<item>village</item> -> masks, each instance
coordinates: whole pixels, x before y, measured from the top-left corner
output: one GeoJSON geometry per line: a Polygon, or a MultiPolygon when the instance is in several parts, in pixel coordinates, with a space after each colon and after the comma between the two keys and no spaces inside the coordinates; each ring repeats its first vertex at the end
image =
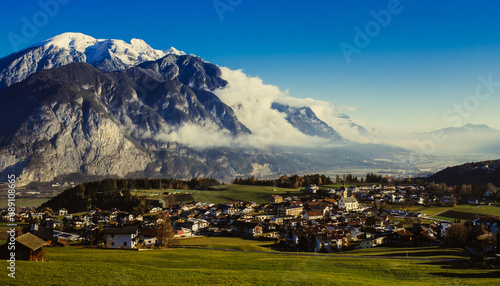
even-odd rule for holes
{"type": "MultiPolygon", "coordinates": [[[[190,193],[176,193],[168,195],[164,199],[151,201],[148,210],[143,213],[125,212],[117,209],[105,210],[90,207],[87,212],[70,214],[67,209],[19,209],[15,219],[19,223],[29,223],[29,227],[20,231],[25,233],[17,237],[16,242],[26,246],[29,260],[42,260],[42,246],[67,246],[74,245],[105,248],[134,249],[147,249],[161,246],[176,247],[176,241],[197,237],[220,237],[227,236],[266,240],[273,240],[276,248],[285,251],[326,253],[368,248],[379,246],[403,247],[440,246],[446,243],[446,233],[453,223],[449,221],[433,219],[421,213],[404,210],[407,205],[444,205],[450,203],[450,197],[438,197],[422,186],[409,184],[396,186],[355,186],[324,190],[315,185],[311,185],[301,190],[302,198],[290,193],[269,195],[267,203],[244,202],[240,201],[217,204],[195,202],[190,193]],[[166,225],[171,230],[167,236],[158,229],[166,225]]],[[[492,241],[496,241],[499,234],[499,217],[483,216],[472,219],[472,224],[481,226],[492,241]]],[[[4,221],[9,217],[4,211],[1,216],[4,221]]],[[[488,251],[495,251],[493,242],[488,251]]]]}

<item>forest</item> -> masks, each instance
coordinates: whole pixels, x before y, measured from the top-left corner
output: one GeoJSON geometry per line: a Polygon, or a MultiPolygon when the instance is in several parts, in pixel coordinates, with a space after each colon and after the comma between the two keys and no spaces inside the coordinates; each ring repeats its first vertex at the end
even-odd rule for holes
{"type": "Polygon", "coordinates": [[[83,183],[67,190],[41,205],[42,208],[48,207],[53,209],[66,208],[71,212],[77,212],[85,210],[91,207],[96,207],[102,209],[108,209],[115,208],[126,211],[130,211],[143,212],[148,207],[147,202],[139,197],[132,195],[131,190],[136,190],[157,189],[163,191],[171,189],[186,189],[199,190],[206,189],[211,186],[215,186],[220,185],[220,182],[214,179],[206,178],[194,178],[190,180],[183,180],[168,178],[158,179],[152,178],[122,179],[110,178],[99,181],[83,183]]]}

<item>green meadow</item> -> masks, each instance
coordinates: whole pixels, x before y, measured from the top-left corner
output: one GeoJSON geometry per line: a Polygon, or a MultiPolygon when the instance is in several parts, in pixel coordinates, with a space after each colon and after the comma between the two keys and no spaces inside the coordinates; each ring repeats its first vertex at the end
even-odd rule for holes
{"type": "Polygon", "coordinates": [[[264,251],[266,252],[275,251],[270,248],[274,245],[274,239],[266,240],[259,240],[249,239],[238,237],[195,237],[191,238],[176,239],[175,246],[179,247],[188,246],[194,246],[207,248],[214,249],[237,250],[250,251],[264,251]]]}
{"type": "MultiPolygon", "coordinates": [[[[17,207],[38,207],[50,199],[16,199],[15,203],[17,207]]],[[[0,208],[6,208],[8,205],[8,201],[6,200],[2,200],[0,203],[0,208]]]]}
{"type": "MultiPolygon", "coordinates": [[[[436,219],[450,220],[452,221],[456,218],[468,219],[472,218],[476,215],[487,215],[500,216],[500,203],[493,203],[490,205],[459,205],[456,207],[432,207],[418,206],[407,208],[413,212],[420,212],[426,214],[426,215],[436,219]]],[[[397,207],[394,208],[397,209],[397,207]]]]}
{"type": "Polygon", "coordinates": [[[283,195],[290,191],[290,195],[300,197],[304,195],[299,189],[280,188],[269,186],[255,186],[231,184],[229,185],[224,185],[212,187],[207,190],[191,191],[195,200],[202,202],[206,202],[218,204],[234,201],[252,201],[258,203],[258,204],[268,202],[270,196],[274,194],[283,195]]]}
{"type": "MultiPolygon", "coordinates": [[[[263,203],[268,202],[270,196],[274,194],[284,195],[288,192],[294,196],[302,197],[305,194],[300,192],[300,189],[281,188],[269,186],[256,186],[244,185],[230,184],[228,185],[223,185],[210,187],[206,190],[167,190],[172,193],[190,193],[196,201],[218,204],[222,204],[227,202],[242,201],[252,201],[258,203],[263,203]]],[[[160,198],[161,190],[151,189],[153,190],[135,190],[131,191],[132,195],[153,199],[160,198]]]]}
{"type": "Polygon", "coordinates": [[[372,257],[343,257],[336,254],[330,255],[314,255],[288,254],[273,252],[265,253],[192,249],[174,249],[143,251],[121,250],[71,248],[48,248],[49,261],[43,262],[16,261],[16,279],[7,277],[7,263],[4,259],[0,264],[3,273],[0,277],[0,285],[497,285],[500,277],[500,271],[493,269],[458,269],[459,262],[408,259],[404,257],[389,259],[377,256],[372,257]]]}

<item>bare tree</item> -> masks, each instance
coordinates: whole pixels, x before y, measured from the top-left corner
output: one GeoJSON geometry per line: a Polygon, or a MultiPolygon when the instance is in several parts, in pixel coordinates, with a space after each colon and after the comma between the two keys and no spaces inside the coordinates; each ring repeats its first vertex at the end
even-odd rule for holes
{"type": "Polygon", "coordinates": [[[462,224],[458,223],[453,224],[450,228],[448,228],[444,236],[444,240],[446,241],[449,246],[456,247],[465,247],[468,234],[468,230],[466,226],[462,224]]]}
{"type": "Polygon", "coordinates": [[[172,227],[170,218],[169,218],[162,214],[159,219],[159,221],[156,228],[157,240],[159,245],[162,246],[170,246],[173,242],[174,232],[173,227],[172,227]]]}

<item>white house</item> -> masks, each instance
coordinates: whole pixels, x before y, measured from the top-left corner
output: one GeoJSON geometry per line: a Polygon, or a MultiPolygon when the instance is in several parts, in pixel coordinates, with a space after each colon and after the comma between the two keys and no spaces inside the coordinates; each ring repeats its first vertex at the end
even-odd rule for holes
{"type": "Polygon", "coordinates": [[[379,238],[370,239],[366,239],[361,242],[355,249],[361,249],[372,248],[382,244],[385,242],[386,237],[377,237],[379,238]]]}
{"type": "Polygon", "coordinates": [[[337,235],[330,236],[328,235],[318,235],[314,236],[316,237],[314,248],[315,248],[315,252],[320,252],[324,251],[329,252],[338,251],[342,250],[342,237],[337,235]]]}
{"type": "Polygon", "coordinates": [[[103,231],[105,238],[107,248],[135,248],[139,239],[139,230],[137,226],[124,226],[122,227],[105,227],[103,231]]]}
{"type": "Polygon", "coordinates": [[[157,237],[144,237],[144,242],[143,242],[146,247],[153,247],[157,242],[157,237]]]}
{"type": "Polygon", "coordinates": [[[449,228],[453,225],[452,224],[451,222],[441,222],[440,224],[441,230],[440,228],[440,233],[441,237],[444,237],[447,230],[449,228]]]}

